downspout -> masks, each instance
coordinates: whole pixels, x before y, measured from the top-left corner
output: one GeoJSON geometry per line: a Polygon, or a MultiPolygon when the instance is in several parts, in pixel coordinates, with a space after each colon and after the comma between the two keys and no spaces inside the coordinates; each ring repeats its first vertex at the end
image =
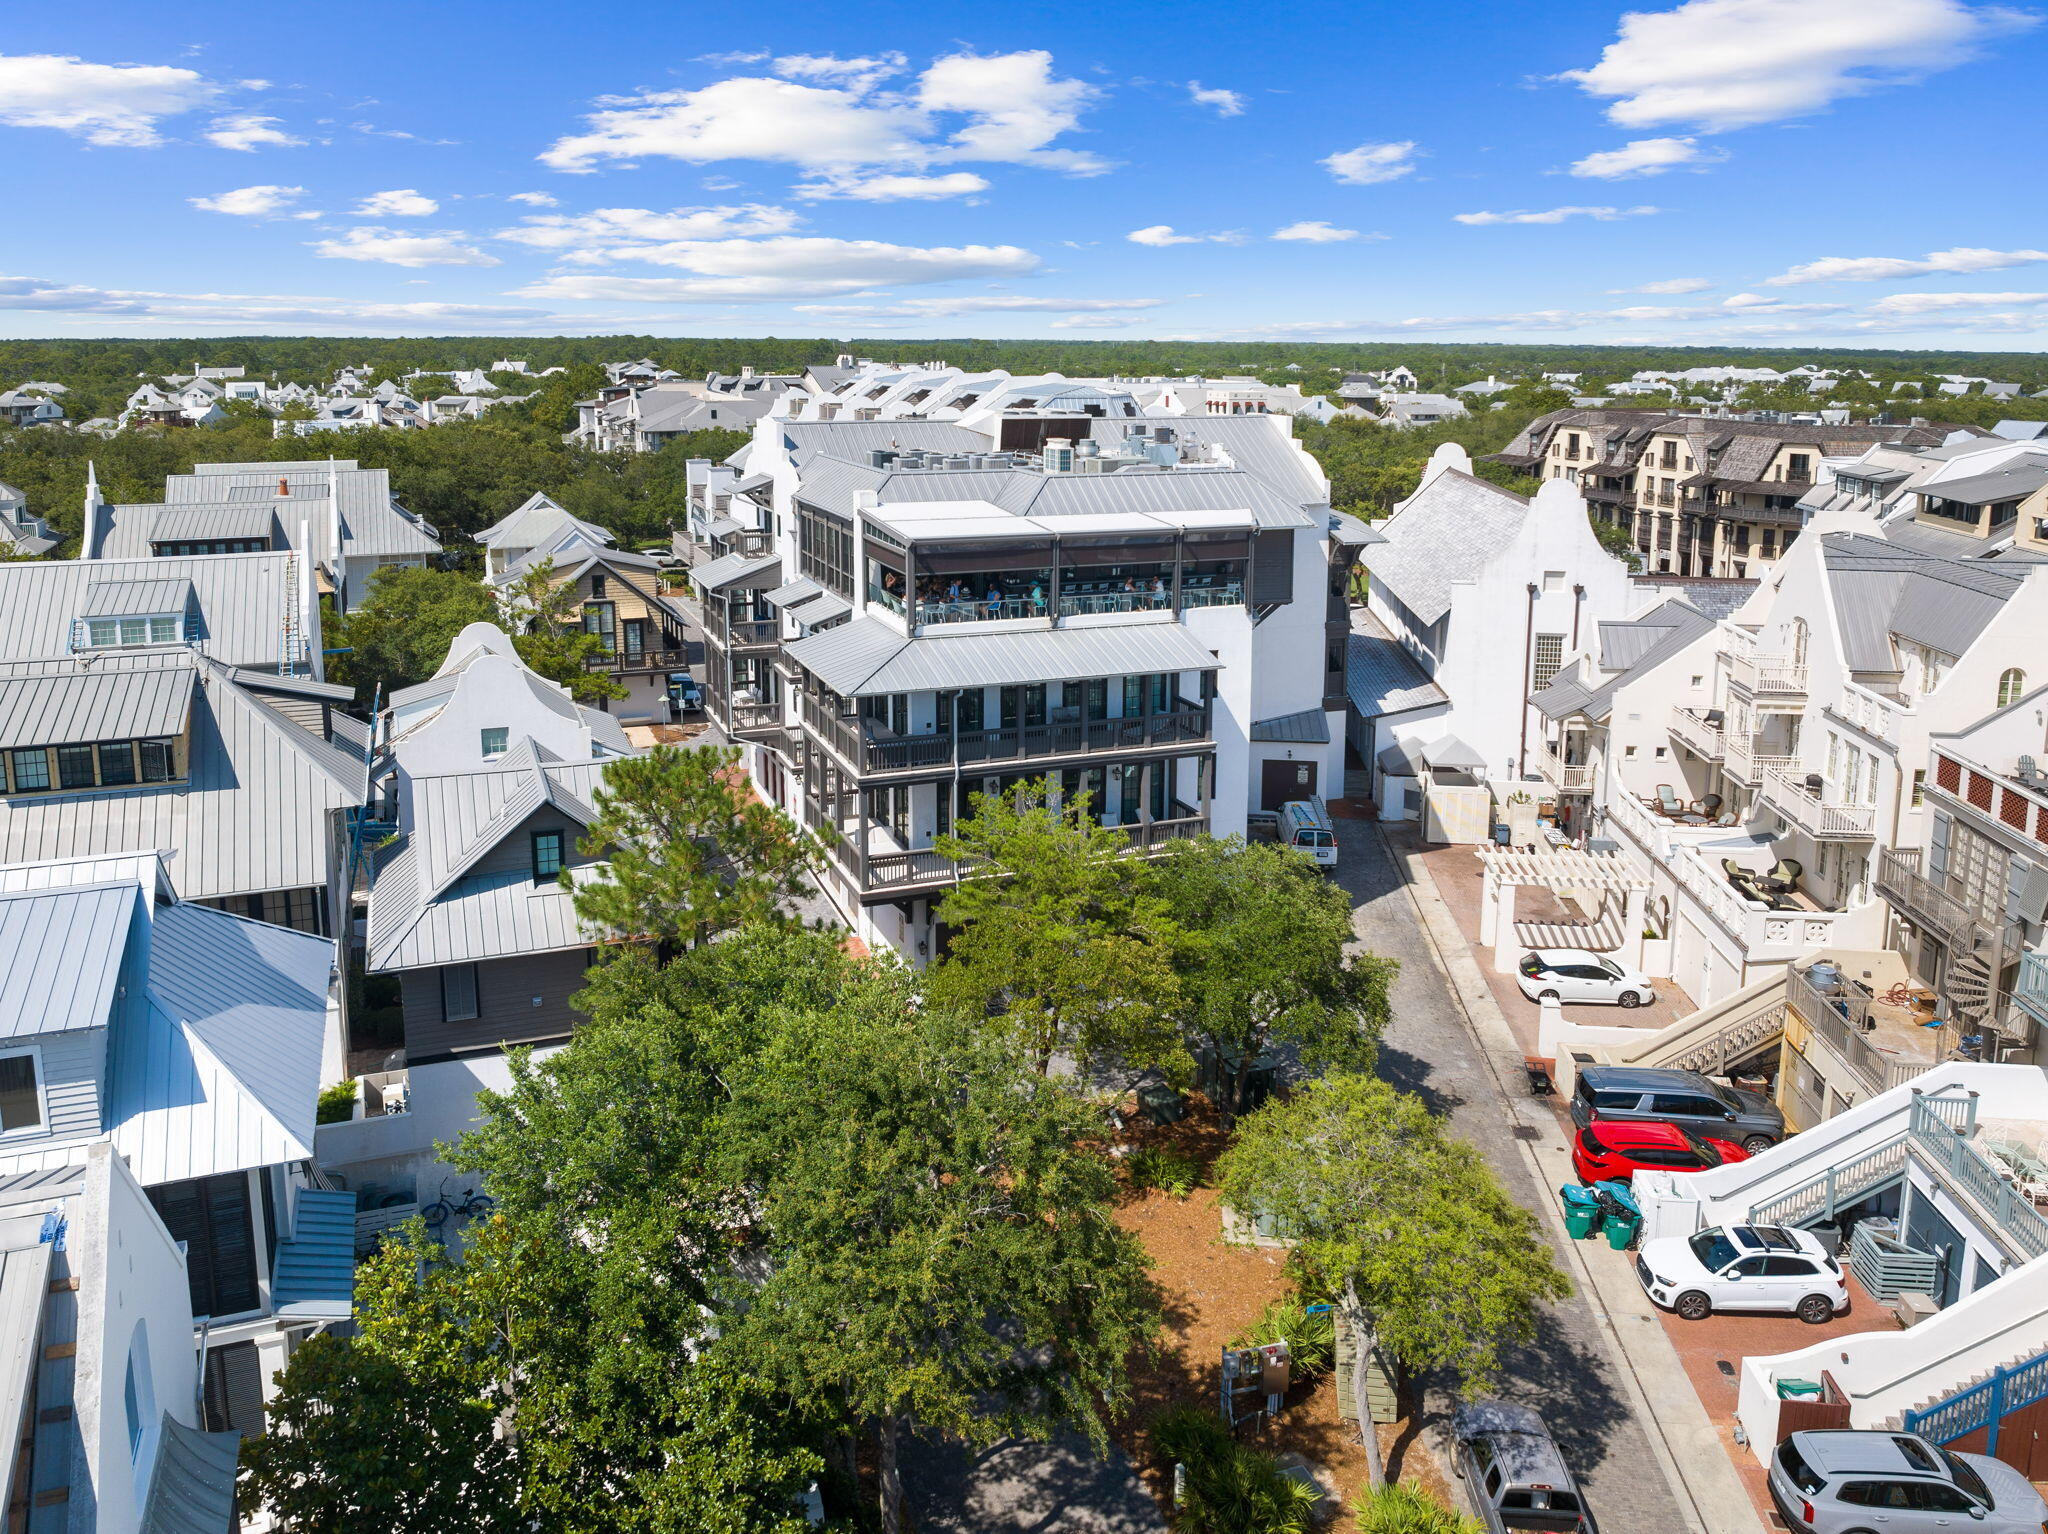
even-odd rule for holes
{"type": "Polygon", "coordinates": [[[1522,673],[1524,680],[1524,698],[1521,707],[1521,726],[1518,759],[1518,776],[1526,777],[1526,765],[1529,703],[1526,686],[1532,675],[1534,609],[1539,589],[1537,582],[1529,582],[1527,586],[1527,603],[1525,623],[1525,649],[1522,673]]]}

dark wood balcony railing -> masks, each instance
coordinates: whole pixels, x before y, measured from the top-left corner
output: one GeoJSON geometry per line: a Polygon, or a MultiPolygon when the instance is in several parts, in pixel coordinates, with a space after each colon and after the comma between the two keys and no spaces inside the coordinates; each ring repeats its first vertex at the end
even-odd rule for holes
{"type": "Polygon", "coordinates": [[[589,671],[683,670],[689,667],[689,652],[681,648],[647,648],[622,650],[592,655],[586,658],[585,669],[589,671]]]}
{"type": "MultiPolygon", "coordinates": [[[[865,894],[885,894],[924,890],[954,883],[960,876],[972,874],[972,866],[962,869],[955,861],[930,848],[869,852],[863,860],[849,837],[835,833],[828,825],[819,832],[831,858],[865,894]]],[[[1198,808],[1175,800],[1170,806],[1170,818],[1132,823],[1120,827],[1131,851],[1146,852],[1172,841],[1200,836],[1208,830],[1208,821],[1198,808]]]]}
{"type": "Polygon", "coordinates": [[[863,776],[950,766],[986,764],[1132,751],[1204,742],[1211,736],[1210,707],[1178,698],[1176,709],[1128,717],[961,731],[957,736],[944,732],[909,736],[869,735],[860,721],[835,716],[808,697],[801,700],[804,723],[863,776]]]}

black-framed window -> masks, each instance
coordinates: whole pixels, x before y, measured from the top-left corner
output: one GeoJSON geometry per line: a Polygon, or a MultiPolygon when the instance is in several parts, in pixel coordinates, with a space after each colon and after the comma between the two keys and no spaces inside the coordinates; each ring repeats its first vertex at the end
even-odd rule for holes
{"type": "Polygon", "coordinates": [[[90,788],[97,785],[94,762],[94,748],[88,745],[57,746],[56,753],[59,787],[66,789],[90,788]]]}
{"type": "Polygon", "coordinates": [[[850,599],[854,593],[854,538],[851,526],[799,502],[798,509],[799,573],[824,585],[841,596],[850,599]]]}
{"type": "Polygon", "coordinates": [[[28,792],[48,789],[51,784],[48,750],[42,748],[11,750],[13,792],[28,792]]]}
{"type": "Polygon", "coordinates": [[[135,755],[133,741],[100,743],[96,748],[98,779],[101,786],[123,786],[136,782],[135,755]]]}
{"type": "Polygon", "coordinates": [[[175,743],[167,739],[127,740],[15,748],[4,753],[5,772],[0,774],[0,790],[15,794],[46,793],[56,789],[76,790],[173,781],[176,775],[175,743]]]}
{"type": "Polygon", "coordinates": [[[44,1123],[42,1097],[38,1080],[37,1057],[33,1051],[25,1050],[0,1056],[0,1133],[39,1128],[44,1123]]]}
{"type": "Polygon", "coordinates": [[[443,1021],[471,1021],[479,1016],[477,967],[474,963],[445,966],[440,971],[443,1021]]]}
{"type": "Polygon", "coordinates": [[[564,865],[564,833],[559,830],[542,830],[531,833],[531,852],[534,883],[539,884],[558,877],[564,865]]]}

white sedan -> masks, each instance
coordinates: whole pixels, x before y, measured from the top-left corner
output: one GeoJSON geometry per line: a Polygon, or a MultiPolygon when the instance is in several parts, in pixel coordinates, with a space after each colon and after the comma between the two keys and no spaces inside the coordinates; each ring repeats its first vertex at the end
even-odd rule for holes
{"type": "Polygon", "coordinates": [[[1648,978],[1602,954],[1580,949],[1546,949],[1526,952],[1517,968],[1517,982],[1528,999],[1539,1001],[1553,998],[1562,1003],[1608,1003],[1631,1008],[1655,1002],[1655,993],[1648,978]]]}
{"type": "Polygon", "coordinates": [[[1790,1227],[1737,1225],[1704,1229],[1688,1237],[1661,1238],[1644,1243],[1637,1254],[1636,1273],[1651,1301],[1687,1320],[1701,1320],[1716,1311],[1788,1312],[1815,1326],[1847,1311],[1849,1300],[1842,1271],[1817,1238],[1807,1231],[1790,1227]]]}

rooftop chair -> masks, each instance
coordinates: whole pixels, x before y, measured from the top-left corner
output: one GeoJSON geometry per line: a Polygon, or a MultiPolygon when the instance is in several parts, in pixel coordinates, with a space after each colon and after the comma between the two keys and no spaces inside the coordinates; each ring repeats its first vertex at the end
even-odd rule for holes
{"type": "Polygon", "coordinates": [[[1709,793],[1694,801],[1691,807],[1692,813],[1707,821],[1712,821],[1720,811],[1724,801],[1721,795],[1709,793]]]}
{"type": "Polygon", "coordinates": [[[1768,906],[1772,904],[1771,897],[1756,883],[1757,877],[1755,873],[1737,863],[1730,857],[1721,859],[1724,872],[1731,886],[1747,899],[1768,906]]]}
{"type": "Polygon", "coordinates": [[[1803,865],[1795,859],[1781,858],[1761,880],[1766,888],[1788,893],[1796,889],[1803,871],[1803,865]]]}
{"type": "Polygon", "coordinates": [[[1658,784],[1655,790],[1658,808],[1667,818],[1676,819],[1685,813],[1685,806],[1676,796],[1672,786],[1668,784],[1658,784]]]}

